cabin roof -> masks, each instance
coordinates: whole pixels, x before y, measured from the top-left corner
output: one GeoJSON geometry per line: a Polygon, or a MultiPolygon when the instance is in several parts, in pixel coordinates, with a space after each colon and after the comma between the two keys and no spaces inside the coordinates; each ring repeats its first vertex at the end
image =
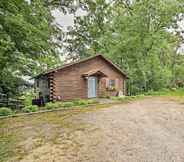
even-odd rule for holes
{"type": "Polygon", "coordinates": [[[128,79],[128,78],[127,74],[120,69],[120,68],[111,61],[103,56],[104,55],[98,54],[94,56],[93,56],[83,59],[82,59],[78,61],[66,64],[63,65],[52,69],[48,70],[37,75],[32,78],[38,78],[42,76],[46,75],[53,72],[58,72],[56,71],[61,70],[74,65],[79,64],[83,62],[86,62],[87,61],[98,57],[103,59],[109,64],[113,67],[125,77],[128,79]]]}

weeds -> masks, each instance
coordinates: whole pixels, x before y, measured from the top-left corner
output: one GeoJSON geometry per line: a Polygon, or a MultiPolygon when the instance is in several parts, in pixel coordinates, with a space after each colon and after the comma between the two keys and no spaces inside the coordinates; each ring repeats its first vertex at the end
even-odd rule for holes
{"type": "Polygon", "coordinates": [[[141,99],[146,96],[142,95],[138,95],[136,96],[127,96],[115,97],[111,97],[112,100],[120,101],[121,102],[128,102],[133,101],[139,99],[141,99]]]}
{"type": "Polygon", "coordinates": [[[163,89],[159,91],[149,91],[145,93],[144,94],[144,95],[153,96],[184,96],[184,89],[180,88],[180,89],[171,88],[173,89],[163,89]]]}
{"type": "Polygon", "coordinates": [[[31,106],[27,106],[21,110],[26,113],[35,112],[39,110],[38,107],[39,106],[33,105],[29,105],[31,106]]]}
{"type": "Polygon", "coordinates": [[[5,116],[14,114],[13,113],[13,111],[9,108],[4,107],[0,108],[0,116],[5,116]]]}

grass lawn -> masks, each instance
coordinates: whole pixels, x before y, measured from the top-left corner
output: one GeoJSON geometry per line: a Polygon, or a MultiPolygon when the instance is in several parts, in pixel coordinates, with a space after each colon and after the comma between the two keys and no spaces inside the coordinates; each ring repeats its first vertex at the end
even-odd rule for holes
{"type": "Polygon", "coordinates": [[[82,108],[78,108],[75,110],[60,111],[50,112],[32,115],[17,117],[2,119],[0,121],[0,162],[11,160],[13,157],[13,161],[19,161],[31,151],[47,143],[55,143],[61,141],[57,141],[59,135],[66,129],[75,130],[75,128],[79,129],[79,126],[82,130],[83,124],[76,122],[68,122],[67,119],[77,114],[86,113],[91,111],[95,111],[99,109],[106,108],[111,105],[107,105],[99,105],[82,108]]]}

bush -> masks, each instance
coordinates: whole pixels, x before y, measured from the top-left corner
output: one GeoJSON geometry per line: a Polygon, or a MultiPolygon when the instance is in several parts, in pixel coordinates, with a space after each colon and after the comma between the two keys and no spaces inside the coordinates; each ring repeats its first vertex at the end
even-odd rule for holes
{"type": "Polygon", "coordinates": [[[36,98],[34,97],[38,95],[32,90],[26,92],[19,98],[22,99],[25,106],[28,106],[32,105],[32,99],[36,98]]]}
{"type": "Polygon", "coordinates": [[[74,103],[72,102],[64,102],[63,105],[63,107],[70,107],[74,106],[74,103]]]}
{"type": "Polygon", "coordinates": [[[69,102],[70,101],[66,102],[53,102],[55,103],[51,102],[46,104],[45,108],[48,110],[49,110],[65,107],[65,108],[68,107],[79,106],[91,104],[97,103],[97,101],[95,100],[76,100],[69,102]]]}
{"type": "Polygon", "coordinates": [[[78,106],[83,105],[94,104],[98,102],[95,100],[76,100],[74,101],[73,102],[74,106],[78,106]]]}
{"type": "Polygon", "coordinates": [[[27,106],[21,110],[24,112],[27,113],[34,112],[38,111],[38,106],[34,105],[29,105],[31,106],[27,106]]]}
{"type": "Polygon", "coordinates": [[[50,110],[55,108],[53,103],[49,102],[51,103],[47,103],[45,107],[47,110],[50,110]]]}
{"type": "Polygon", "coordinates": [[[13,111],[9,108],[4,107],[0,108],[0,116],[5,116],[14,114],[13,113],[13,111]]]}
{"type": "Polygon", "coordinates": [[[77,100],[72,103],[76,106],[81,105],[87,105],[88,104],[87,100],[77,100]]]}
{"type": "Polygon", "coordinates": [[[49,103],[47,103],[45,107],[47,110],[50,110],[58,108],[63,107],[63,103],[59,102],[53,102],[55,103],[51,102],[49,103]]]}

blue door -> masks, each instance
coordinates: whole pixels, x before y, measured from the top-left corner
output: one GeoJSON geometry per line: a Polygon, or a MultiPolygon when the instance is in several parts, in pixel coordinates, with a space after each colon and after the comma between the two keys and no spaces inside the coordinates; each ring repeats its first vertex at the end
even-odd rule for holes
{"type": "Polygon", "coordinates": [[[95,77],[89,77],[88,80],[88,98],[93,98],[97,97],[97,78],[95,77]]]}

